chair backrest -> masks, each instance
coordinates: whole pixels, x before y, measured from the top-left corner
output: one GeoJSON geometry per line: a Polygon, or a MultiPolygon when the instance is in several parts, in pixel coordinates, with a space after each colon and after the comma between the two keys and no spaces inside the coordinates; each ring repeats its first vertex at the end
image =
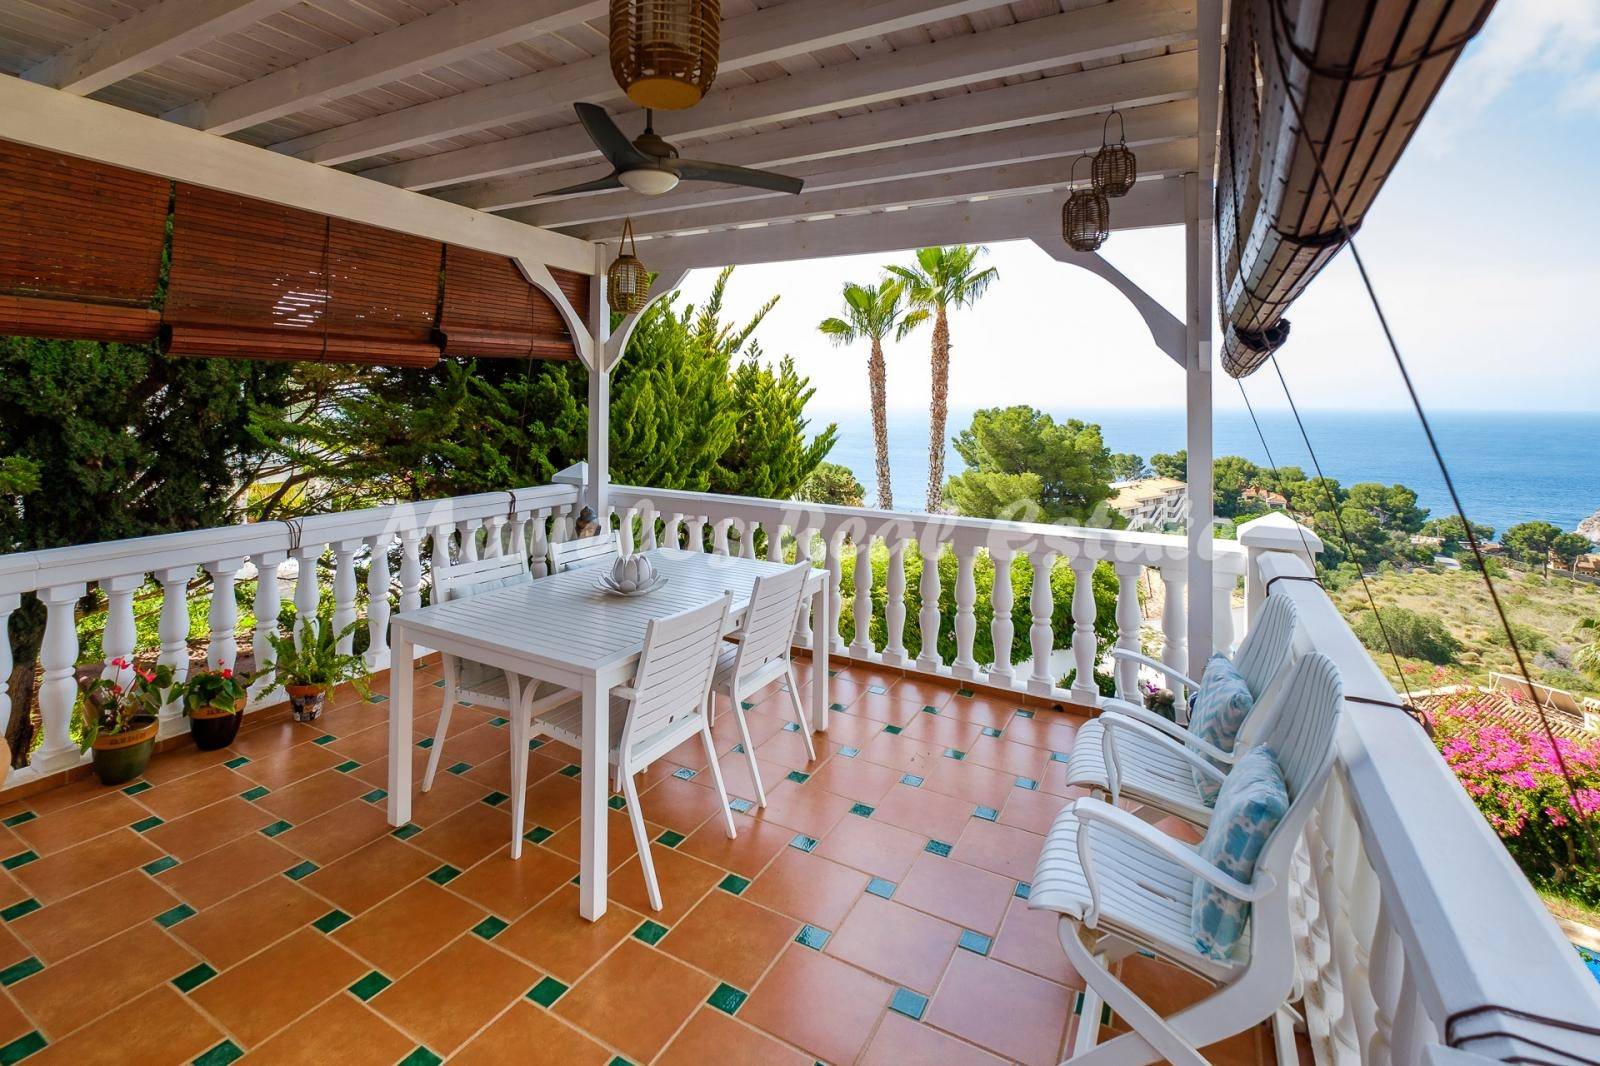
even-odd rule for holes
{"type": "Polygon", "coordinates": [[[442,569],[436,568],[433,575],[436,602],[447,602],[510,585],[528,583],[532,579],[527,559],[518,553],[450,564],[442,569]]]}
{"type": "Polygon", "coordinates": [[[1330,764],[1334,752],[1336,727],[1343,699],[1341,678],[1332,660],[1322,653],[1308,653],[1297,661],[1282,691],[1269,712],[1270,717],[1253,743],[1270,747],[1275,753],[1293,804],[1308,790],[1310,782],[1330,764]]]}
{"type": "Polygon", "coordinates": [[[618,532],[610,531],[595,536],[551,543],[548,548],[551,573],[558,573],[574,569],[584,569],[602,566],[609,567],[619,554],[618,532]]]}
{"type": "Polygon", "coordinates": [[[1237,649],[1232,661],[1235,670],[1241,675],[1255,700],[1259,700],[1288,662],[1292,650],[1297,620],[1296,608],[1290,599],[1281,596],[1268,596],[1246,636],[1237,649]]]}
{"type": "Polygon", "coordinates": [[[620,750],[628,754],[639,741],[648,740],[684,718],[704,713],[732,603],[731,593],[711,603],[664,618],[652,620],[647,627],[645,641],[634,683],[634,694],[620,739],[620,750]]]}
{"type": "Polygon", "coordinates": [[[785,658],[792,644],[795,621],[812,567],[810,561],[801,561],[776,574],[764,575],[755,581],[741,634],[734,670],[735,685],[770,663],[785,658]]]}

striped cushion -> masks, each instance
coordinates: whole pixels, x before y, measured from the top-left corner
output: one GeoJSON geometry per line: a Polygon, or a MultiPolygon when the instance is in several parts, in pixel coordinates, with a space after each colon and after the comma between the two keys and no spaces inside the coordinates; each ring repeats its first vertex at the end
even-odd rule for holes
{"type": "MultiPolygon", "coordinates": [[[[1225,752],[1233,751],[1239,730],[1253,706],[1253,697],[1247,684],[1225,656],[1217,654],[1211,657],[1202,676],[1200,687],[1193,699],[1188,727],[1191,733],[1225,752]]],[[[1218,786],[1198,772],[1194,772],[1195,783],[1206,804],[1215,804],[1218,786]]]]}
{"type": "MultiPolygon", "coordinates": [[[[1284,816],[1289,803],[1286,786],[1274,752],[1270,748],[1256,747],[1245,753],[1222,784],[1209,827],[1198,849],[1200,856],[1242,882],[1251,883],[1261,850],[1284,816]]],[[[1228,959],[1245,930],[1251,905],[1201,879],[1196,879],[1192,892],[1191,928],[1198,951],[1219,961],[1228,959]]]]}

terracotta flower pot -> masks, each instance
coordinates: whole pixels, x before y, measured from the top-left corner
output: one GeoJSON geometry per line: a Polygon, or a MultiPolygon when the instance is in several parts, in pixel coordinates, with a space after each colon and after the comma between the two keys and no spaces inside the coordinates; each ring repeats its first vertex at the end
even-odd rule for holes
{"type": "Polygon", "coordinates": [[[312,685],[286,685],[285,689],[290,698],[294,721],[308,722],[320,717],[325,703],[326,691],[322,686],[312,685]]]}
{"type": "Polygon", "coordinates": [[[205,707],[188,711],[191,735],[198,749],[207,751],[221,749],[232,743],[239,731],[245,700],[239,699],[232,710],[222,710],[212,707],[205,707]]]}
{"type": "Polygon", "coordinates": [[[93,741],[92,766],[99,780],[106,785],[121,785],[139,776],[145,769],[153,753],[159,722],[155,716],[137,716],[131,720],[127,729],[117,733],[102,733],[93,741]]]}

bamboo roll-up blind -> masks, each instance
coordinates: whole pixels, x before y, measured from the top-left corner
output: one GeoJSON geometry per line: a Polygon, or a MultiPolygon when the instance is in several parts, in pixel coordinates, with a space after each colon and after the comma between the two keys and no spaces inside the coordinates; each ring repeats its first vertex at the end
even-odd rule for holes
{"type": "MultiPolygon", "coordinates": [[[[554,303],[525,279],[513,261],[505,256],[452,246],[446,248],[443,310],[439,328],[445,339],[444,350],[447,355],[466,357],[571,359],[576,355],[569,332],[554,303]]],[[[583,278],[583,304],[573,303],[578,309],[587,307],[587,278],[583,278]]],[[[563,293],[572,292],[563,284],[563,293]]]]}

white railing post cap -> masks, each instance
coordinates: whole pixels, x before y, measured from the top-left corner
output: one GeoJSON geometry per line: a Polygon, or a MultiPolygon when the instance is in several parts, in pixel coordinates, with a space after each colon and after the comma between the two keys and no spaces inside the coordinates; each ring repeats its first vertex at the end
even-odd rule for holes
{"type": "Polygon", "coordinates": [[[1247,549],[1304,552],[1308,546],[1314,555],[1323,551],[1323,542],[1315,532],[1281,512],[1274,511],[1238,526],[1237,531],[1237,542],[1247,549]]]}
{"type": "Polygon", "coordinates": [[[554,474],[552,480],[557,483],[566,484],[581,487],[588,483],[588,469],[586,461],[580,461],[554,474]]]}

